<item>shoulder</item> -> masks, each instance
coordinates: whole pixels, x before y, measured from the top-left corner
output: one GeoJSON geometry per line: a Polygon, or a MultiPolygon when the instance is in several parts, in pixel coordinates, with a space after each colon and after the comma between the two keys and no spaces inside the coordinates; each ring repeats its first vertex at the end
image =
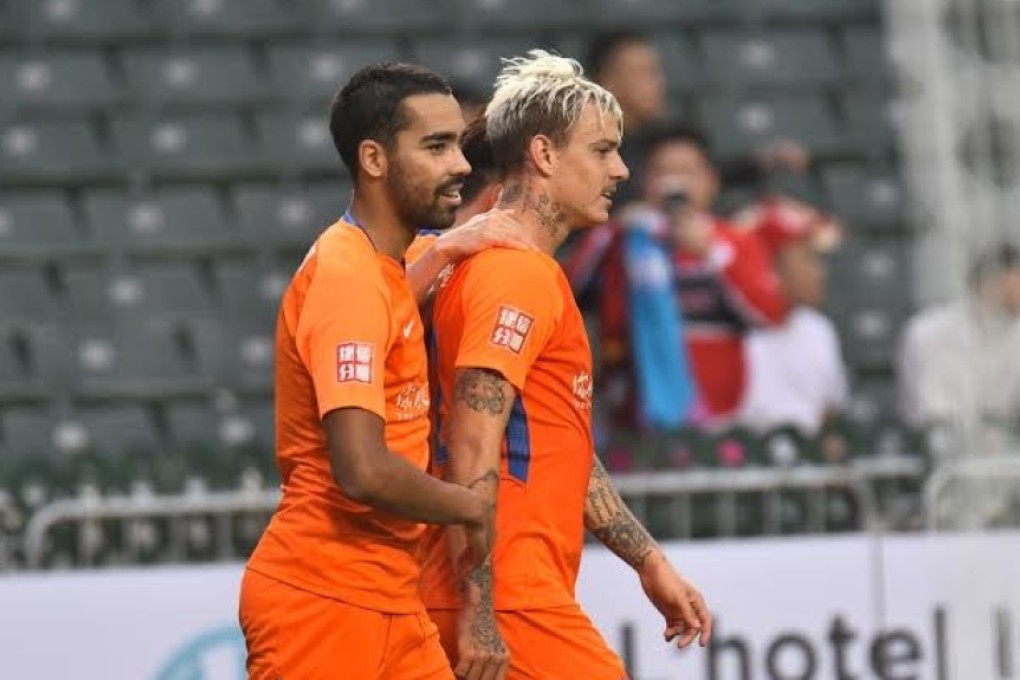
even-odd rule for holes
{"type": "Polygon", "coordinates": [[[332,282],[342,281],[347,285],[362,288],[366,286],[385,288],[384,279],[378,258],[372,245],[358,228],[342,222],[337,222],[322,233],[313,246],[303,267],[311,265],[309,273],[313,279],[326,279],[332,282]]]}

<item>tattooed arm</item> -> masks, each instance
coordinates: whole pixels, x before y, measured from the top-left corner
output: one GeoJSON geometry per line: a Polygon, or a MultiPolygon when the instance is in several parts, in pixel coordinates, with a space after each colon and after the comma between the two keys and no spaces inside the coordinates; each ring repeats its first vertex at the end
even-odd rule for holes
{"type": "Polygon", "coordinates": [[[703,597],[695,588],[676,572],[650,534],[633,515],[620,496],[597,456],[590,477],[584,516],[585,526],[606,547],[637,571],[646,595],[666,619],[665,637],[668,642],[679,637],[677,645],[683,648],[698,637],[702,647],[707,644],[711,634],[712,621],[703,597]]]}
{"type": "MultiPolygon", "coordinates": [[[[481,368],[461,368],[456,371],[454,378],[454,393],[447,421],[446,440],[448,459],[446,470],[446,481],[466,486],[484,497],[495,507],[498,486],[501,445],[516,392],[512,385],[498,372],[481,368]]],[[[459,678],[469,669],[480,677],[486,677],[481,668],[505,669],[509,658],[495,622],[493,595],[493,575],[491,559],[472,569],[460,570],[465,549],[465,530],[460,527],[449,527],[447,532],[451,554],[459,573],[462,602],[458,639],[458,664],[455,671],[459,678]]]]}

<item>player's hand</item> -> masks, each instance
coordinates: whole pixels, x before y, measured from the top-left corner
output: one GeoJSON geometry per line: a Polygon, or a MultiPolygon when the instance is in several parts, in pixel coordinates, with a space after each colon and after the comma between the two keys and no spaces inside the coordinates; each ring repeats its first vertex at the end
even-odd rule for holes
{"type": "Polygon", "coordinates": [[[649,600],[665,618],[666,622],[664,637],[667,642],[677,641],[677,648],[684,648],[698,638],[700,646],[705,647],[710,640],[712,632],[712,618],[701,593],[683,578],[659,551],[651,555],[640,573],[641,584],[649,600]]]}
{"type": "Polygon", "coordinates": [[[490,555],[495,541],[495,505],[492,500],[479,494],[474,494],[478,502],[478,508],[474,518],[463,526],[467,541],[467,545],[458,558],[457,573],[465,577],[486,562],[490,555]]]}
{"type": "Polygon", "coordinates": [[[512,210],[494,209],[475,216],[465,223],[442,234],[437,240],[435,246],[448,263],[454,263],[492,246],[497,246],[520,249],[531,249],[535,247],[528,238],[521,225],[511,217],[512,210]]]}
{"type": "Polygon", "coordinates": [[[500,635],[493,608],[493,588],[491,563],[487,562],[472,571],[464,582],[463,595],[464,599],[458,620],[458,663],[454,670],[455,676],[463,680],[503,680],[507,674],[510,656],[506,646],[500,635]]]}

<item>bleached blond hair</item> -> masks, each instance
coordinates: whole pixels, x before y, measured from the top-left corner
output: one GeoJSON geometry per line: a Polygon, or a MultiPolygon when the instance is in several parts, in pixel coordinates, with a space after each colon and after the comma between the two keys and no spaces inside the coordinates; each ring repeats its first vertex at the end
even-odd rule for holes
{"type": "Polygon", "coordinates": [[[487,131],[497,169],[503,177],[520,167],[524,163],[526,149],[535,135],[546,135],[559,147],[567,142],[570,132],[580,119],[585,106],[591,102],[600,114],[614,116],[622,135],[623,115],[615,96],[599,85],[586,78],[579,62],[541,49],[532,49],[527,56],[504,59],[504,67],[496,80],[494,94],[485,111],[487,131]]]}

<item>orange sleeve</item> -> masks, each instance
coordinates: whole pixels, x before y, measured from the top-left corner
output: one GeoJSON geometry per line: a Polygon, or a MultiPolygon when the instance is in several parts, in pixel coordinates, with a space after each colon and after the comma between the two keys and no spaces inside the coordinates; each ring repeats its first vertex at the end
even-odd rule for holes
{"type": "Polygon", "coordinates": [[[313,381],[320,418],[335,409],[347,407],[362,408],[386,418],[384,381],[385,363],[390,341],[390,316],[384,284],[372,273],[378,268],[375,263],[356,258],[361,261],[339,263],[320,260],[308,287],[296,333],[296,342],[301,358],[313,381]]]}
{"type": "Polygon", "coordinates": [[[477,256],[461,281],[461,302],[464,315],[463,329],[456,360],[456,368],[477,367],[499,371],[517,390],[522,391],[528,370],[547,342],[562,313],[562,303],[554,276],[549,266],[534,253],[504,249],[493,249],[477,256]]]}
{"type": "Polygon", "coordinates": [[[418,260],[435,242],[438,238],[437,234],[430,233],[417,235],[406,251],[404,257],[406,265],[409,266],[418,260]]]}

